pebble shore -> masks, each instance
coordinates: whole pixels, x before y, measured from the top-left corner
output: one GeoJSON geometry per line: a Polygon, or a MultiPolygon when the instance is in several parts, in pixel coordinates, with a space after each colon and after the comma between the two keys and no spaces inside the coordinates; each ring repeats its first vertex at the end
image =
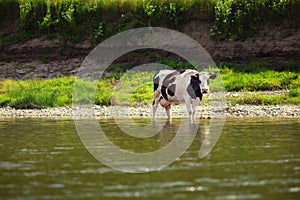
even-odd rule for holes
{"type": "MultiPolygon", "coordinates": [[[[300,117],[300,105],[267,105],[263,106],[249,105],[237,105],[233,106],[220,110],[215,110],[209,107],[210,106],[199,106],[197,111],[196,116],[200,118],[211,118],[217,115],[216,113],[222,114],[223,116],[230,117],[300,117]]],[[[16,109],[8,107],[0,108],[0,118],[63,118],[71,118],[74,116],[72,111],[76,111],[78,117],[84,116],[91,115],[91,112],[87,113],[83,112],[77,110],[80,108],[68,107],[60,107],[41,109],[16,109]]],[[[96,106],[92,108],[93,110],[92,116],[100,118],[125,117],[152,117],[152,108],[149,104],[148,106],[133,107],[111,106],[96,106]]],[[[187,117],[187,113],[186,109],[184,105],[180,106],[172,106],[172,117],[187,117]]],[[[165,111],[160,106],[157,111],[157,117],[166,117],[165,111]]]]}
{"type": "MultiPolygon", "coordinates": [[[[102,118],[125,117],[152,117],[152,105],[145,105],[137,107],[119,106],[95,106],[86,112],[86,110],[82,111],[75,107],[59,107],[40,109],[16,109],[8,107],[0,108],[0,118],[74,118],[74,111],[77,117],[93,117],[102,118]]],[[[265,117],[300,118],[300,105],[246,105],[224,106],[220,109],[211,107],[207,104],[203,103],[197,108],[196,117],[201,118],[212,118],[220,116],[223,117],[246,117],[250,118],[257,117],[265,117]]],[[[172,105],[172,117],[188,117],[185,105],[172,105]]],[[[287,89],[279,91],[271,91],[255,92],[264,95],[284,95],[288,93],[287,89]]],[[[227,92],[225,96],[236,97],[247,95],[252,92],[227,92]]],[[[166,114],[163,108],[159,105],[156,115],[158,117],[166,118],[166,114]]]]}

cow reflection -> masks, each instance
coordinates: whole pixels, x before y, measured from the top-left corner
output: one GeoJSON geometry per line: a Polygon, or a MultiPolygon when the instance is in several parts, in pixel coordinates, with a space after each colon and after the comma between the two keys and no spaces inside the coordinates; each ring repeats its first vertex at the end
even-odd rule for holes
{"type": "MultiPolygon", "coordinates": [[[[180,134],[180,140],[184,141],[186,139],[190,139],[190,137],[194,137],[194,140],[192,144],[189,149],[194,150],[198,152],[200,147],[207,153],[207,150],[210,145],[214,143],[210,141],[210,140],[214,138],[211,134],[210,129],[210,120],[201,120],[199,124],[192,124],[184,122],[180,123],[178,119],[174,119],[172,124],[168,119],[165,123],[163,127],[159,133],[155,135],[155,138],[158,143],[159,141],[160,147],[163,147],[169,144],[174,138],[177,134],[180,134]],[[206,147],[201,147],[204,145],[206,147]]],[[[203,154],[202,152],[201,155],[203,154]]]]}

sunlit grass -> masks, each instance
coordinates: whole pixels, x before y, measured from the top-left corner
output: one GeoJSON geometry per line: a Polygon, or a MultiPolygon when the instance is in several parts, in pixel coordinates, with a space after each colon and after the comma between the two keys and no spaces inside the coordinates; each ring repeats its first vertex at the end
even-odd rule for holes
{"type": "MultiPolygon", "coordinates": [[[[225,90],[229,92],[238,91],[251,92],[259,91],[287,89],[291,91],[286,95],[271,96],[252,93],[241,97],[228,97],[227,100],[233,104],[253,104],[257,105],[282,104],[300,104],[300,78],[299,73],[293,72],[282,72],[270,71],[255,73],[246,73],[236,72],[227,68],[219,69],[219,75],[223,82],[225,90]]],[[[16,108],[38,108],[64,106],[68,106],[72,105],[73,87],[76,77],[61,77],[48,80],[37,79],[27,80],[0,80],[0,106],[8,106],[16,108]]],[[[81,96],[90,95],[90,91],[95,92],[94,98],[92,103],[99,105],[109,105],[111,104],[135,106],[140,105],[148,105],[152,103],[153,99],[153,84],[152,80],[155,72],[137,72],[129,71],[119,76],[119,78],[114,77],[102,79],[98,82],[81,82],[82,86],[90,89],[81,91],[86,93],[81,96]]],[[[218,90],[223,87],[220,81],[211,81],[210,88],[218,90]]],[[[79,98],[78,102],[82,101],[79,98]]],[[[76,80],[79,82],[83,80],[76,80]]]]}
{"type": "Polygon", "coordinates": [[[221,72],[223,81],[226,91],[262,91],[271,90],[269,91],[275,90],[290,89],[299,87],[300,83],[300,78],[299,73],[291,72],[283,72],[269,71],[257,73],[248,73],[234,72],[230,69],[226,69],[221,72]]]}
{"type": "Polygon", "coordinates": [[[1,87],[0,91],[0,106],[9,106],[17,108],[40,108],[47,107],[64,106],[71,105],[72,101],[72,84],[76,78],[73,77],[66,77],[62,78],[59,78],[47,80],[36,79],[23,81],[21,80],[4,80],[0,82],[1,87]]]}
{"type": "Polygon", "coordinates": [[[155,72],[131,72],[129,71],[123,75],[117,84],[116,84],[114,88],[113,99],[113,104],[131,105],[150,104],[153,100],[153,77],[155,74],[155,72]]]}
{"type": "Polygon", "coordinates": [[[227,100],[229,103],[230,101],[232,105],[241,104],[261,105],[277,105],[284,104],[299,105],[300,103],[300,93],[298,93],[295,95],[290,96],[292,92],[288,93],[290,94],[282,95],[269,95],[255,94],[250,94],[240,97],[228,97],[227,100]]]}

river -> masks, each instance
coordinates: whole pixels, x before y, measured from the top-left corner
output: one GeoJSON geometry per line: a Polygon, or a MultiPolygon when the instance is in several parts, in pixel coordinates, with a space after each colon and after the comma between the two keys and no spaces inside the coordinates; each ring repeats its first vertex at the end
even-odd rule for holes
{"type": "MultiPolygon", "coordinates": [[[[222,133],[212,151],[203,159],[199,159],[199,149],[210,120],[203,120],[191,146],[178,158],[171,164],[156,171],[144,173],[125,173],[106,166],[93,157],[84,146],[79,137],[72,119],[0,119],[0,199],[108,199],[266,199],[300,199],[300,119],[259,118],[251,119],[226,119],[222,133]]],[[[134,138],[123,133],[117,127],[113,119],[101,119],[100,123],[110,140],[116,145],[128,151],[137,152],[148,152],[156,150],[168,144],[174,137],[174,131],[178,130],[179,121],[175,119],[173,123],[167,124],[159,134],[149,138],[134,138]]],[[[136,123],[148,123],[150,119],[136,119],[136,123]]]]}

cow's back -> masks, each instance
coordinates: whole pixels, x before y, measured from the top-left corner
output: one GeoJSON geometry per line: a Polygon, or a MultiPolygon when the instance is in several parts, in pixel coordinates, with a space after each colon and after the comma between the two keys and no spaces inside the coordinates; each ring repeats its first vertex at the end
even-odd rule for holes
{"type": "Polygon", "coordinates": [[[195,70],[185,70],[184,72],[176,76],[174,80],[168,86],[166,90],[166,91],[168,95],[168,101],[176,103],[184,102],[186,97],[187,96],[189,95],[188,92],[187,88],[189,87],[191,76],[196,74],[199,72],[195,70]]]}

